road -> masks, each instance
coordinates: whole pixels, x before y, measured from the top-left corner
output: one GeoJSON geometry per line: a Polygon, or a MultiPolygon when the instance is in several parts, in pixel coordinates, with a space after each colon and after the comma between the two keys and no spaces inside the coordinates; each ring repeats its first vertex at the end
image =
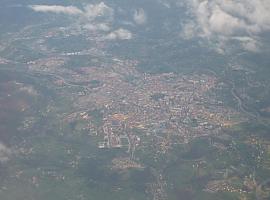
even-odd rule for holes
{"type": "Polygon", "coordinates": [[[238,106],[238,107],[242,112],[255,119],[257,119],[257,116],[254,114],[248,111],[244,108],[242,99],[239,97],[236,91],[236,89],[235,84],[231,82],[232,87],[233,86],[231,90],[231,93],[233,97],[237,100],[238,106]]]}

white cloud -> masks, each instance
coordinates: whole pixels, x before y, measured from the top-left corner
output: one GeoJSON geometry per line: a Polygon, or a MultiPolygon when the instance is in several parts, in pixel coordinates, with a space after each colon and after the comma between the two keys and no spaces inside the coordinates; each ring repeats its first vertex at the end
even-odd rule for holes
{"type": "Polygon", "coordinates": [[[112,32],[105,37],[105,39],[112,40],[118,40],[116,39],[123,40],[127,40],[132,39],[133,35],[130,31],[122,28],[118,29],[112,32]]]}
{"type": "MultiPolygon", "coordinates": [[[[237,40],[243,43],[243,47],[247,50],[257,50],[259,42],[257,36],[261,33],[266,31],[270,31],[270,0],[225,0],[186,0],[186,4],[192,16],[192,23],[187,24],[183,26],[183,30],[181,35],[187,36],[186,35],[203,37],[211,40],[212,38],[216,39],[221,38],[228,40],[232,40],[236,37],[248,37],[252,39],[248,41],[237,40]]],[[[186,37],[187,40],[191,37],[186,37]]]]}
{"type": "MultiPolygon", "coordinates": [[[[158,2],[162,5],[167,8],[171,8],[171,6],[170,2],[168,2],[165,0],[158,0],[158,2]]],[[[177,3],[178,3],[178,2],[177,1],[177,3]]]]}
{"type": "Polygon", "coordinates": [[[10,156],[12,152],[11,150],[2,143],[0,141],[0,163],[6,162],[8,161],[10,156]]]}
{"type": "Polygon", "coordinates": [[[242,36],[244,37],[233,37],[230,39],[235,40],[236,40],[240,42],[243,48],[244,49],[248,51],[254,52],[258,52],[261,45],[257,40],[250,37],[248,37],[242,36]]]}
{"type": "Polygon", "coordinates": [[[77,7],[72,6],[50,5],[32,5],[28,7],[37,12],[41,12],[59,14],[74,15],[72,16],[77,15],[74,19],[82,28],[88,31],[98,31],[107,32],[111,30],[111,28],[110,24],[113,20],[114,14],[114,10],[108,6],[103,2],[96,4],[89,4],[85,5],[81,10],[77,7]]]}
{"type": "MultiPolygon", "coordinates": [[[[89,4],[85,5],[82,9],[72,6],[48,5],[32,5],[28,7],[37,12],[46,12],[58,14],[75,15],[79,15],[74,18],[78,25],[83,29],[87,31],[95,31],[100,32],[107,35],[99,36],[103,39],[110,40],[128,40],[133,38],[133,34],[128,30],[121,28],[111,31],[112,24],[114,17],[114,9],[108,6],[103,2],[96,4],[89,4]]],[[[134,15],[134,19],[137,24],[142,24],[146,23],[147,18],[144,10],[139,8],[134,15]]]]}
{"type": "Polygon", "coordinates": [[[102,2],[98,4],[88,4],[88,5],[84,7],[84,15],[90,19],[93,19],[99,17],[103,17],[112,18],[114,13],[114,10],[108,6],[103,2],[102,2]]]}
{"type": "Polygon", "coordinates": [[[184,39],[190,39],[196,36],[196,25],[195,23],[191,21],[191,22],[184,24],[183,26],[182,33],[181,31],[180,36],[184,39]]]}
{"type": "Polygon", "coordinates": [[[253,40],[249,41],[245,43],[242,43],[242,46],[245,50],[253,52],[259,52],[260,50],[260,45],[257,41],[253,40]]]}
{"type": "Polygon", "coordinates": [[[45,12],[43,13],[50,12],[60,14],[65,14],[74,15],[83,14],[83,12],[79,9],[76,7],[72,6],[68,6],[52,5],[32,5],[28,7],[32,8],[31,9],[37,12],[45,12]]]}
{"type": "Polygon", "coordinates": [[[113,16],[114,10],[108,6],[103,2],[102,2],[98,4],[88,4],[81,9],[78,8],[74,6],[70,6],[52,5],[31,5],[28,7],[37,12],[48,12],[58,14],[76,15],[80,15],[82,17],[90,19],[88,20],[93,20],[98,17],[103,17],[112,18],[113,16]]]}
{"type": "Polygon", "coordinates": [[[245,25],[244,22],[237,18],[232,16],[227,13],[223,11],[219,8],[216,8],[213,12],[208,21],[209,23],[209,27],[207,27],[211,33],[214,33],[227,35],[231,35],[244,28],[245,25]]]}
{"type": "Polygon", "coordinates": [[[143,8],[139,8],[141,9],[135,10],[133,17],[134,21],[138,24],[141,25],[146,23],[147,19],[146,13],[145,12],[143,8]]]}
{"type": "Polygon", "coordinates": [[[91,31],[101,31],[105,32],[110,31],[111,28],[110,25],[109,25],[105,23],[99,23],[101,24],[96,23],[98,24],[87,24],[83,26],[83,28],[91,31]]]}

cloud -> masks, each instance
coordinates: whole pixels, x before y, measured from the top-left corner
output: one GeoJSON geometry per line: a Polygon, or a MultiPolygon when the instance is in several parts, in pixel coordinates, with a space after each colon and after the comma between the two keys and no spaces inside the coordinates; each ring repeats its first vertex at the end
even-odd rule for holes
{"type": "MultiPolygon", "coordinates": [[[[162,5],[167,8],[171,8],[171,6],[170,2],[168,2],[165,0],[158,0],[158,2],[162,5]]],[[[177,4],[180,2],[176,2],[177,4]]]]}
{"type": "Polygon", "coordinates": [[[90,19],[94,19],[98,17],[101,17],[112,18],[114,14],[114,10],[108,6],[103,2],[102,2],[98,4],[89,4],[84,7],[84,16],[88,17],[90,19]]]}
{"type": "Polygon", "coordinates": [[[12,151],[2,143],[0,141],[0,163],[6,162],[8,161],[10,156],[12,153],[12,151]]]}
{"type": "Polygon", "coordinates": [[[76,7],[72,6],[68,6],[52,5],[31,5],[28,7],[37,12],[43,12],[45,13],[49,12],[59,14],[63,14],[74,15],[83,14],[82,10],[81,10],[76,7]]]}
{"type": "Polygon", "coordinates": [[[114,10],[108,6],[103,2],[102,2],[98,4],[88,4],[81,9],[78,8],[74,6],[51,5],[32,5],[28,6],[28,7],[37,12],[42,12],[46,13],[48,12],[58,14],[76,15],[80,15],[80,16],[88,19],[89,20],[93,20],[98,17],[108,18],[112,18],[114,13],[114,10]]]}
{"type": "MultiPolygon", "coordinates": [[[[113,26],[114,13],[114,9],[110,7],[103,2],[96,4],[88,4],[80,9],[76,7],[72,6],[48,5],[32,5],[28,7],[37,12],[48,12],[58,14],[74,15],[78,15],[78,17],[74,18],[78,25],[83,29],[87,31],[96,31],[101,33],[100,39],[111,40],[129,40],[133,38],[133,34],[128,30],[121,28],[111,31],[111,27],[113,26]],[[101,35],[105,33],[107,35],[101,35]]],[[[134,19],[137,24],[142,24],[146,23],[147,18],[144,9],[138,9],[134,14],[134,19]]]]}
{"type": "Polygon", "coordinates": [[[147,19],[146,13],[145,13],[144,9],[140,8],[141,9],[135,10],[135,12],[133,16],[134,21],[138,24],[141,25],[146,23],[147,19]]]}
{"type": "Polygon", "coordinates": [[[193,22],[188,22],[190,23],[183,24],[182,31],[180,34],[181,37],[188,40],[189,39],[193,38],[194,37],[195,37],[197,31],[196,28],[196,24],[193,22]]]}
{"type": "Polygon", "coordinates": [[[107,23],[103,23],[97,24],[99,23],[94,23],[92,24],[87,24],[83,26],[83,28],[91,31],[101,31],[106,32],[110,31],[111,28],[110,25],[106,24],[107,23]]]}
{"type": "Polygon", "coordinates": [[[230,39],[234,40],[239,41],[241,44],[243,48],[244,49],[248,51],[254,52],[258,52],[261,45],[257,40],[249,37],[244,37],[244,36],[242,37],[233,37],[230,39]]]}
{"type": "Polygon", "coordinates": [[[260,51],[260,47],[261,45],[258,41],[251,39],[253,40],[250,40],[246,42],[242,42],[242,46],[245,50],[253,52],[258,52],[260,51]]]}
{"type": "Polygon", "coordinates": [[[181,35],[186,39],[190,39],[192,37],[199,37],[206,38],[210,40],[214,38],[215,40],[222,38],[226,40],[234,40],[235,37],[251,38],[253,40],[237,40],[242,43],[246,50],[255,50],[257,47],[258,49],[259,39],[258,35],[262,33],[270,30],[270,0],[248,0],[250,1],[242,0],[188,0],[186,4],[191,14],[191,20],[184,25],[181,35]],[[186,36],[190,35],[190,37],[186,36]]]}
{"type": "Polygon", "coordinates": [[[121,28],[119,29],[118,29],[112,32],[105,37],[105,39],[112,40],[117,40],[115,39],[124,40],[128,40],[133,38],[133,34],[128,30],[121,28]]]}
{"type": "Polygon", "coordinates": [[[113,20],[114,16],[114,11],[111,7],[107,6],[104,2],[101,2],[97,4],[88,4],[83,7],[80,9],[77,7],[72,6],[50,5],[32,5],[28,6],[28,7],[37,12],[52,13],[57,14],[76,15],[77,18],[73,18],[82,28],[88,31],[98,31],[107,32],[111,30],[110,24],[113,20]]]}

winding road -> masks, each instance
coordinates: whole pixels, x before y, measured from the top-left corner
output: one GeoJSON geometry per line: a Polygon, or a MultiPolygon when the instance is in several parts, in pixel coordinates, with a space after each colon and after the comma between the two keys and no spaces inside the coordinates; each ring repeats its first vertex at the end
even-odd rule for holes
{"type": "Polygon", "coordinates": [[[251,117],[256,119],[257,117],[256,115],[248,111],[243,107],[243,103],[242,100],[238,95],[236,91],[235,84],[231,82],[231,83],[233,86],[231,90],[231,92],[232,96],[236,99],[238,104],[238,108],[244,113],[250,116],[251,116],[251,117]]]}

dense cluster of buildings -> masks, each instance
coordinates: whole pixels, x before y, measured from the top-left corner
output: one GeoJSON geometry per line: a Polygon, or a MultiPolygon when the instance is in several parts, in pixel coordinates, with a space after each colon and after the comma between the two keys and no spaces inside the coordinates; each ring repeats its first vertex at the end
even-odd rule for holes
{"type": "Polygon", "coordinates": [[[165,154],[171,145],[178,143],[186,143],[192,138],[218,134],[221,129],[226,126],[230,126],[235,120],[231,120],[231,116],[241,116],[233,110],[224,106],[222,102],[215,98],[215,93],[210,91],[217,86],[217,80],[214,76],[205,74],[181,75],[172,73],[152,74],[141,73],[136,69],[137,61],[131,60],[120,60],[115,58],[109,63],[104,62],[100,67],[82,67],[75,72],[65,71],[66,77],[54,76],[62,81],[63,86],[73,87],[80,86],[85,92],[78,90],[77,97],[72,94],[74,108],[85,111],[80,114],[76,112],[69,115],[67,118],[75,119],[79,116],[83,120],[87,121],[87,127],[91,134],[102,136],[103,140],[99,142],[98,148],[126,148],[133,158],[134,152],[139,144],[149,144],[149,141],[155,141],[153,145],[158,146],[158,151],[165,154]],[[95,117],[90,115],[88,111],[95,109],[102,113],[102,123],[98,125],[93,122],[95,117]],[[91,82],[96,82],[100,83],[96,87],[92,87],[91,82]],[[146,136],[142,139],[138,132],[146,136]],[[145,138],[151,139],[145,142],[145,138]]]}

